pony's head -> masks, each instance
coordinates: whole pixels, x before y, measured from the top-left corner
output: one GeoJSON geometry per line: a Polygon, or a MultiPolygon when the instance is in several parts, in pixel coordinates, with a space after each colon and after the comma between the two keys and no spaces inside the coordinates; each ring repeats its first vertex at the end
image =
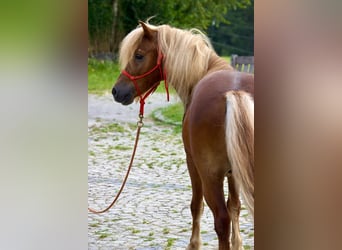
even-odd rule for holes
{"type": "Polygon", "coordinates": [[[120,63],[122,71],[113,88],[112,91],[113,96],[116,101],[124,105],[129,105],[138,97],[143,98],[143,94],[156,87],[163,78],[162,63],[162,55],[158,48],[157,37],[157,31],[149,27],[144,23],[140,21],[140,26],[127,35],[122,42],[120,50],[120,63]]]}

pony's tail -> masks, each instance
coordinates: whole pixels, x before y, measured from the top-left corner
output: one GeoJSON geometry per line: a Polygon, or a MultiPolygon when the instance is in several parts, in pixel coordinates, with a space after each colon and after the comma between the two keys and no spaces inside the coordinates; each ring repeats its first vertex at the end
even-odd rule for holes
{"type": "Polygon", "coordinates": [[[226,114],[226,138],[227,152],[232,168],[232,176],[234,179],[237,186],[237,190],[241,190],[243,199],[248,209],[254,218],[254,101],[248,93],[241,91],[230,91],[226,93],[226,103],[227,107],[226,114]]]}

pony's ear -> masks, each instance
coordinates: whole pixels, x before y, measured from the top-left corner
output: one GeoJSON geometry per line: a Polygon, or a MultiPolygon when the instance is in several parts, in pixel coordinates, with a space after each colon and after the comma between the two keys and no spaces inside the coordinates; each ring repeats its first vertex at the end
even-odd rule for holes
{"type": "Polygon", "coordinates": [[[153,38],[156,31],[153,30],[148,27],[144,22],[140,21],[139,22],[139,23],[143,29],[144,33],[144,36],[150,39],[152,39],[153,38]]]}

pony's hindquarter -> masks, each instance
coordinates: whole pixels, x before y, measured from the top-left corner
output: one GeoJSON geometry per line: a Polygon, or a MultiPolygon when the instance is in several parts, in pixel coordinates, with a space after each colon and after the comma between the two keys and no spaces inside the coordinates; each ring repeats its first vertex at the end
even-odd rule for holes
{"type": "Polygon", "coordinates": [[[247,182],[241,177],[245,177],[244,169],[254,166],[253,151],[254,135],[253,116],[249,113],[253,113],[252,87],[247,83],[252,77],[237,72],[219,71],[208,75],[200,81],[194,90],[183,121],[183,138],[192,185],[193,196],[191,204],[191,210],[193,217],[193,227],[191,239],[188,249],[199,249],[201,243],[200,234],[200,217],[202,213],[202,197],[204,196],[206,202],[212,211],[214,216],[215,230],[218,236],[220,250],[230,249],[237,250],[242,250],[242,242],[239,230],[239,223],[240,203],[239,196],[240,190],[245,193],[248,201],[247,205],[253,212],[253,200],[254,180],[253,176],[247,175],[247,182]],[[228,177],[229,191],[228,201],[227,202],[223,187],[226,176],[228,177]],[[232,248],[230,248],[230,234],[232,228],[232,248]],[[245,183],[251,183],[252,188],[246,188],[245,183]],[[238,152],[243,154],[247,151],[251,154],[241,156],[238,152]],[[244,164],[247,158],[252,164],[244,164]],[[247,133],[250,138],[243,138],[247,133]],[[245,165],[241,166],[235,166],[241,163],[245,165]],[[248,142],[249,146],[243,145],[248,142]],[[234,146],[232,150],[227,149],[234,146]]]}
{"type": "Polygon", "coordinates": [[[230,91],[226,93],[227,106],[226,115],[226,136],[227,152],[232,168],[232,174],[237,186],[241,189],[242,196],[249,211],[254,217],[254,102],[250,94],[243,91],[230,91]]]}

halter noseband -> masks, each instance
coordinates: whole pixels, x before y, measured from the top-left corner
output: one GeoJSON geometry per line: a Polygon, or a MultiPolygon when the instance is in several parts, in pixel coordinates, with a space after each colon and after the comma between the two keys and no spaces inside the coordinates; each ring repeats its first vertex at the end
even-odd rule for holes
{"type": "Polygon", "coordinates": [[[144,111],[144,109],[145,99],[156,90],[159,85],[161,80],[164,80],[166,92],[167,94],[167,101],[169,101],[169,96],[168,85],[166,79],[166,75],[165,71],[163,72],[162,66],[163,54],[159,51],[156,67],[155,65],[152,69],[141,75],[135,76],[133,76],[130,74],[125,70],[122,71],[122,75],[123,74],[127,77],[133,82],[138,95],[140,98],[140,111],[139,115],[143,117],[144,111]],[[161,79],[155,84],[142,96],[142,92],[141,92],[137,83],[137,80],[142,79],[148,76],[154,72],[154,71],[159,70],[160,75],[161,79]]]}

